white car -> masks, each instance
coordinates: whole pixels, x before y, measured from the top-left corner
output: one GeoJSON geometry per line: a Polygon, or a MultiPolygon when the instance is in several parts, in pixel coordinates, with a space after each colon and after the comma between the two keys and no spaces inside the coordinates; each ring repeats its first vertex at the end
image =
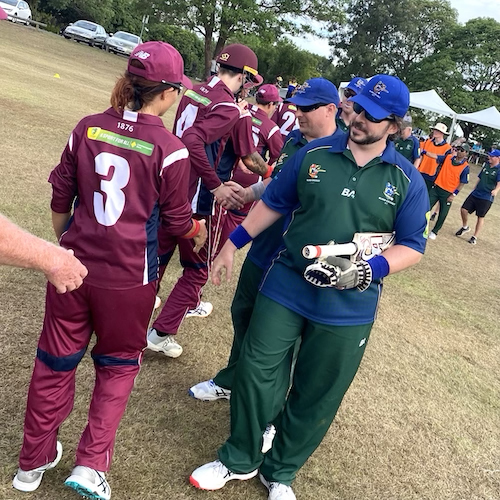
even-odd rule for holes
{"type": "Polygon", "coordinates": [[[113,52],[119,54],[130,55],[137,45],[143,43],[140,37],[136,35],[122,31],[119,31],[111,35],[106,41],[105,47],[107,52],[113,52]]]}
{"type": "Polygon", "coordinates": [[[71,24],[64,29],[63,36],[67,39],[71,39],[89,44],[91,46],[96,46],[104,48],[105,42],[108,36],[105,30],[101,25],[85,20],[80,20],[72,24],[71,24]]]}
{"type": "Polygon", "coordinates": [[[32,13],[28,3],[23,0],[0,0],[0,7],[8,14],[8,19],[14,22],[18,21],[23,22],[10,16],[16,16],[25,20],[28,21],[32,19],[32,13]]]}

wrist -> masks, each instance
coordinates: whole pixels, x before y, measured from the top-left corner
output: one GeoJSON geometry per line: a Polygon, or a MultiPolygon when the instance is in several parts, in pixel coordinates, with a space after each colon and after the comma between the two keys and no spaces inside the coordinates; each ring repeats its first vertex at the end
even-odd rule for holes
{"type": "Polygon", "coordinates": [[[236,248],[239,249],[243,247],[250,242],[253,238],[251,237],[243,226],[239,225],[233,230],[229,236],[229,240],[233,243],[236,248]]]}
{"type": "Polygon", "coordinates": [[[210,193],[213,194],[224,184],[221,183],[220,185],[215,188],[211,189],[210,188],[210,193]]]}
{"type": "Polygon", "coordinates": [[[191,239],[196,236],[198,235],[201,226],[199,221],[195,219],[192,219],[192,229],[181,238],[187,239],[191,239]]]}
{"type": "Polygon", "coordinates": [[[266,188],[265,183],[264,185],[263,181],[260,181],[250,186],[251,190],[253,194],[254,201],[259,200],[262,196],[266,188]]]}
{"type": "Polygon", "coordinates": [[[383,278],[390,273],[390,267],[388,262],[386,258],[382,255],[378,255],[367,261],[372,271],[372,280],[378,280],[383,278]]]}
{"type": "Polygon", "coordinates": [[[273,167],[270,165],[268,165],[268,167],[267,172],[263,175],[263,179],[267,179],[267,178],[271,177],[273,171],[273,167]]]}

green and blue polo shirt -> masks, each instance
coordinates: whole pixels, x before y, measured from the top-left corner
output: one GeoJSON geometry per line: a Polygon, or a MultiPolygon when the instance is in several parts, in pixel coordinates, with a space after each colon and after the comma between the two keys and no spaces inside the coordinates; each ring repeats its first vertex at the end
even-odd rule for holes
{"type": "Polygon", "coordinates": [[[472,191],[471,195],[477,198],[488,200],[492,202],[494,201],[494,196],[491,195],[491,191],[496,188],[497,183],[500,182],[500,163],[498,166],[494,167],[487,163],[480,172],[478,176],[480,180],[476,188],[472,191]]]}

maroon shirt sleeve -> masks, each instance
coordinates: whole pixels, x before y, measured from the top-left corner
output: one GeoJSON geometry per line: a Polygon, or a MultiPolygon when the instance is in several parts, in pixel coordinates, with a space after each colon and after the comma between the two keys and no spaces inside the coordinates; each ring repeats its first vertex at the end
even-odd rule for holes
{"type": "Polygon", "coordinates": [[[220,103],[215,105],[212,110],[204,116],[202,120],[196,121],[190,128],[186,130],[181,139],[189,151],[192,168],[198,176],[202,178],[203,182],[209,190],[213,190],[222,184],[215,171],[210,164],[205,149],[205,145],[211,144],[226,135],[233,127],[239,118],[240,114],[238,107],[232,103],[220,103]]]}
{"type": "Polygon", "coordinates": [[[269,164],[273,164],[279,158],[284,142],[283,137],[280,132],[278,127],[271,129],[272,134],[267,140],[268,147],[269,153],[269,164]]]}
{"type": "Polygon", "coordinates": [[[231,136],[233,144],[235,155],[239,157],[245,157],[257,151],[252,134],[252,117],[250,113],[246,113],[241,115],[231,132],[231,136]]]}
{"type": "Polygon", "coordinates": [[[77,125],[70,136],[67,144],[61,156],[60,162],[53,170],[49,176],[48,182],[52,184],[53,191],[52,195],[51,206],[52,211],[59,213],[70,213],[74,200],[78,194],[76,170],[77,171],[76,151],[81,133],[81,127],[77,125]]]}
{"type": "Polygon", "coordinates": [[[174,236],[183,236],[191,230],[192,226],[191,218],[192,214],[191,206],[188,200],[188,192],[190,165],[187,148],[183,148],[169,154],[163,161],[161,175],[160,195],[159,199],[161,223],[163,228],[170,234],[174,236]]]}

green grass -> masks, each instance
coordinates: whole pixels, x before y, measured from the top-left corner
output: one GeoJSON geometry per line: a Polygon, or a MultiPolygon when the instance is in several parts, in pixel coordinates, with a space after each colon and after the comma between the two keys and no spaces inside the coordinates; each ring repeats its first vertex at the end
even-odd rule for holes
{"type": "MultiPolygon", "coordinates": [[[[459,195],[437,240],[429,242],[424,260],[414,268],[387,279],[377,321],[363,364],[324,442],[299,473],[294,488],[299,500],[494,500],[500,495],[500,454],[498,445],[500,422],[500,355],[498,317],[500,262],[498,258],[500,203],[494,204],[476,248],[452,234],[460,226],[459,207],[470,188],[459,195]]],[[[257,480],[229,485],[219,492],[199,492],[186,481],[193,468],[215,458],[215,450],[227,438],[229,430],[228,402],[202,403],[187,397],[188,387],[212,376],[227,361],[232,335],[229,308],[236,280],[228,286],[206,286],[205,295],[216,308],[207,320],[186,319],[178,335],[185,353],[175,361],[148,352],[117,437],[115,460],[109,477],[115,499],[266,499],[265,490],[257,480]]],[[[39,236],[54,241],[50,220],[48,175],[56,163],[74,125],[85,115],[106,109],[114,82],[126,66],[126,59],[21,26],[0,22],[0,174],[0,211],[39,236]]],[[[60,465],[47,474],[38,492],[22,496],[10,487],[22,438],[23,413],[36,345],[44,314],[44,278],[35,272],[4,267],[0,269],[0,345],[2,372],[0,391],[0,499],[69,500],[77,496],[61,485],[73,466],[74,452],[85,421],[93,380],[93,366],[87,354],[78,370],[75,409],[59,433],[66,450],[60,465]]],[[[173,261],[164,280],[161,296],[165,298],[181,271],[173,261]]],[[[165,123],[171,128],[174,111],[165,116],[165,123]]],[[[479,170],[473,167],[472,181],[479,170]]]]}

